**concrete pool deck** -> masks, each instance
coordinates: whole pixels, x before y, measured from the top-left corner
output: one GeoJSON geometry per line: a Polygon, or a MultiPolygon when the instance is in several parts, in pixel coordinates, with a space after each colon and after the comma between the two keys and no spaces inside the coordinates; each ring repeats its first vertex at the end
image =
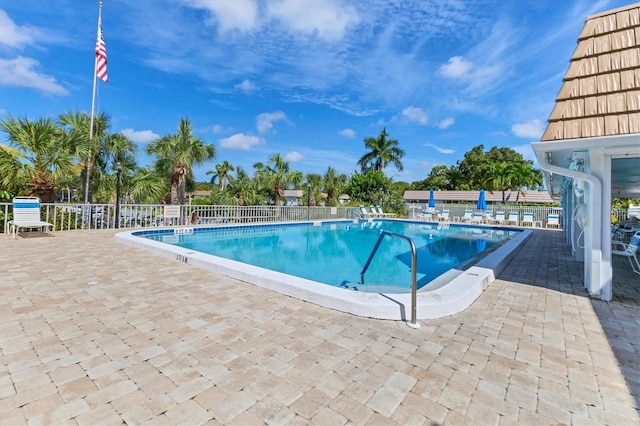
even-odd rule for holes
{"type": "Polygon", "coordinates": [[[624,258],[614,258],[614,301],[591,300],[582,286],[582,264],[572,261],[560,231],[535,230],[513,259],[467,310],[445,318],[420,321],[422,328],[412,329],[399,321],[369,319],[327,309],[114,241],[115,231],[56,232],[53,237],[31,236],[15,239],[0,235],[0,414],[3,424],[328,424],[597,424],[628,425],[640,423],[640,281],[624,258]]]}

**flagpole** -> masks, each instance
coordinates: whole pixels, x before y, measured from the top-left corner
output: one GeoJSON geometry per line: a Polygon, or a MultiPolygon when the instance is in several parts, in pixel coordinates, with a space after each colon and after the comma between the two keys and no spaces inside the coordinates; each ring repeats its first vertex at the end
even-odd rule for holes
{"type": "MultiPolygon", "coordinates": [[[[92,99],[90,120],[89,139],[90,143],[87,161],[86,180],[85,185],[84,204],[90,204],[89,195],[92,151],[93,137],[94,124],[95,104],[97,84],[98,58],[96,54],[94,62],[93,83],[92,99]]],[[[99,3],[99,11],[97,31],[97,39],[101,38],[100,30],[101,32],[101,22],[102,0],[99,3]]]]}

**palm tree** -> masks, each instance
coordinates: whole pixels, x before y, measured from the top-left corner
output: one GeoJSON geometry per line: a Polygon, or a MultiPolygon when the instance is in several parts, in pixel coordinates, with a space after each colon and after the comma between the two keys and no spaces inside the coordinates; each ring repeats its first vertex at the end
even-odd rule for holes
{"type": "Polygon", "coordinates": [[[514,189],[517,191],[516,202],[517,203],[521,194],[524,195],[523,188],[529,188],[540,187],[543,183],[543,177],[541,171],[534,168],[532,162],[527,162],[525,163],[515,163],[511,165],[514,189]]]}
{"type": "Polygon", "coordinates": [[[256,180],[252,179],[241,166],[235,166],[236,174],[236,178],[230,181],[226,189],[229,193],[233,195],[237,201],[238,205],[243,206],[260,204],[259,188],[256,180]]]}
{"type": "Polygon", "coordinates": [[[388,135],[384,127],[377,138],[371,137],[364,138],[365,147],[371,151],[363,155],[358,162],[362,172],[365,173],[370,170],[382,171],[392,162],[400,172],[404,169],[401,160],[404,155],[404,151],[398,147],[398,141],[395,139],[387,139],[388,135]]]}
{"type": "Polygon", "coordinates": [[[307,202],[309,206],[316,206],[318,201],[317,199],[321,196],[322,179],[322,175],[315,173],[307,173],[306,177],[306,181],[308,190],[311,189],[307,195],[307,202]]]}
{"type": "Polygon", "coordinates": [[[335,169],[329,166],[323,177],[324,191],[327,195],[327,205],[332,206],[337,206],[339,203],[339,197],[343,188],[345,188],[347,184],[348,178],[346,175],[342,174],[338,175],[335,169]]]}
{"type": "Polygon", "coordinates": [[[201,138],[193,136],[190,120],[181,117],[177,133],[154,140],[147,148],[147,153],[157,157],[154,166],[156,170],[169,178],[171,190],[171,204],[184,204],[187,180],[193,178],[193,166],[214,158],[216,153],[214,145],[203,143],[201,138]]]}
{"type": "Polygon", "coordinates": [[[108,132],[111,126],[111,118],[107,113],[101,112],[94,117],[93,132],[93,140],[89,141],[90,129],[90,116],[85,113],[79,112],[66,112],[59,115],[57,122],[66,132],[72,131],[78,133],[82,136],[81,143],[84,145],[83,150],[85,154],[80,160],[81,172],[81,176],[84,183],[88,184],[87,201],[91,203],[93,196],[93,192],[99,189],[102,178],[106,177],[109,153],[105,145],[105,140],[108,136],[108,132]],[[89,179],[85,178],[89,172],[89,179]]]}
{"type": "Polygon", "coordinates": [[[290,170],[289,163],[283,159],[284,158],[278,153],[270,157],[269,164],[263,166],[260,162],[253,166],[256,168],[256,176],[259,182],[263,184],[273,198],[275,205],[280,205],[280,200],[284,193],[284,190],[289,188],[289,185],[298,185],[302,180],[302,173],[298,171],[294,171],[290,170]]]}
{"type": "MultiPolygon", "coordinates": [[[[136,173],[129,177],[123,178],[123,187],[128,188],[128,192],[137,203],[159,203],[163,198],[169,189],[168,182],[164,176],[149,168],[138,168],[136,173]]],[[[123,170],[127,169],[125,166],[123,170]]]]}
{"type": "Polygon", "coordinates": [[[502,191],[502,203],[505,204],[505,192],[511,188],[513,179],[512,168],[511,164],[504,162],[498,162],[491,165],[485,178],[485,184],[488,190],[492,191],[497,190],[502,191]]]}
{"type": "Polygon", "coordinates": [[[27,186],[29,195],[38,195],[43,202],[53,202],[57,185],[61,182],[71,180],[78,171],[76,159],[86,154],[85,147],[81,142],[81,135],[77,132],[65,132],[50,119],[40,118],[34,121],[24,118],[15,119],[10,118],[0,122],[0,126],[8,135],[12,147],[0,146],[0,182],[3,187],[9,187],[16,182],[22,182],[27,186]]]}
{"type": "Polygon", "coordinates": [[[224,162],[215,166],[215,171],[211,170],[206,172],[207,175],[212,175],[211,183],[213,184],[216,178],[219,180],[220,191],[224,191],[226,185],[229,179],[229,172],[234,171],[234,167],[226,160],[224,162]]]}

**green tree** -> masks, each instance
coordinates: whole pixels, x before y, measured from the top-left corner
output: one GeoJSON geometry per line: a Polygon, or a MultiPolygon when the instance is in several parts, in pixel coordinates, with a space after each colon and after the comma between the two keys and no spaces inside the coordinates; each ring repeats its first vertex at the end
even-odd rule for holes
{"type": "Polygon", "coordinates": [[[158,203],[162,201],[166,193],[170,190],[168,181],[165,176],[150,168],[138,168],[137,171],[125,180],[127,191],[137,203],[158,203]]]}
{"type": "Polygon", "coordinates": [[[390,195],[392,188],[392,179],[386,176],[380,171],[371,170],[363,174],[355,173],[351,176],[348,189],[348,192],[352,200],[365,204],[384,205],[384,200],[390,195]]]}
{"type": "Polygon", "coordinates": [[[308,192],[306,195],[308,205],[313,206],[318,205],[318,201],[321,197],[321,191],[323,180],[322,175],[315,173],[306,173],[306,192],[308,192]]]}
{"type": "Polygon", "coordinates": [[[43,202],[53,202],[55,198],[56,187],[62,182],[68,182],[78,171],[76,158],[86,156],[85,145],[81,143],[81,135],[76,131],[65,132],[49,118],[40,118],[36,120],[30,120],[26,118],[9,118],[0,122],[0,126],[7,134],[11,147],[0,145],[0,185],[4,188],[22,184],[26,186],[28,194],[39,196],[43,202]]]}
{"type": "Polygon", "coordinates": [[[334,168],[328,166],[327,170],[323,176],[323,182],[324,186],[323,191],[327,194],[326,204],[329,206],[337,206],[339,203],[339,197],[346,186],[348,182],[348,177],[343,174],[338,174],[334,168]]]}
{"type": "Polygon", "coordinates": [[[270,157],[268,165],[264,165],[258,162],[253,166],[257,169],[256,176],[262,187],[266,189],[267,193],[274,201],[275,205],[280,205],[280,201],[285,189],[287,189],[292,185],[298,185],[302,180],[302,173],[298,171],[292,171],[288,162],[278,153],[270,157]]]}
{"type": "Polygon", "coordinates": [[[262,204],[262,198],[260,194],[260,189],[258,181],[249,176],[242,167],[236,165],[235,169],[236,173],[236,177],[230,181],[226,189],[227,192],[232,195],[240,206],[254,205],[258,205],[262,204]]]}
{"type": "Polygon", "coordinates": [[[229,173],[235,170],[233,166],[229,162],[225,160],[224,162],[216,165],[215,170],[211,170],[206,172],[207,175],[213,175],[210,183],[214,184],[216,179],[218,180],[219,184],[220,191],[224,191],[226,185],[229,180],[229,173]]]}
{"type": "Polygon", "coordinates": [[[93,137],[90,141],[91,118],[88,114],[80,112],[64,112],[58,116],[57,123],[63,128],[65,132],[72,132],[79,133],[82,137],[81,142],[84,146],[82,151],[86,154],[79,161],[81,182],[84,194],[88,196],[86,201],[92,202],[96,191],[104,193],[108,192],[99,190],[104,178],[108,182],[107,170],[109,159],[115,153],[111,150],[111,146],[107,145],[107,139],[111,125],[111,118],[106,112],[100,112],[94,116],[93,127],[93,137]],[[87,173],[89,173],[89,178],[87,181],[87,173]]]}
{"type": "Polygon", "coordinates": [[[485,175],[485,188],[492,192],[495,190],[501,191],[503,205],[505,202],[505,192],[512,188],[513,176],[512,171],[513,169],[511,165],[505,162],[500,162],[491,164],[485,175]]]}
{"type": "Polygon", "coordinates": [[[177,133],[154,140],[147,148],[147,153],[156,156],[154,167],[156,171],[168,177],[171,189],[171,204],[184,204],[187,185],[187,180],[193,181],[193,167],[215,157],[216,152],[214,146],[206,143],[200,138],[193,135],[190,120],[181,117],[177,133]]]}
{"type": "Polygon", "coordinates": [[[364,139],[365,147],[370,150],[362,156],[358,162],[363,174],[370,170],[382,171],[392,162],[399,171],[404,170],[401,160],[404,155],[404,151],[398,147],[399,142],[395,139],[388,139],[388,134],[385,127],[376,138],[372,137],[367,137],[364,139]]]}
{"type": "Polygon", "coordinates": [[[540,189],[543,184],[543,177],[542,173],[539,169],[535,169],[532,162],[528,161],[524,163],[516,163],[511,165],[512,182],[513,184],[512,189],[517,190],[516,202],[519,202],[519,196],[524,194],[524,189],[540,189]]]}

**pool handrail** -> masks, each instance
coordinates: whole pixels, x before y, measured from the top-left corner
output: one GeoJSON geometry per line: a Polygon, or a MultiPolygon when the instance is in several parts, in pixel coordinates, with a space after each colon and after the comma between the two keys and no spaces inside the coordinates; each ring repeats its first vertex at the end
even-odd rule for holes
{"type": "Polygon", "coordinates": [[[361,273],[361,280],[364,284],[364,275],[377,251],[384,237],[387,235],[407,240],[409,242],[411,250],[411,277],[412,281],[411,286],[411,321],[406,324],[413,328],[419,328],[420,324],[416,322],[417,311],[416,313],[417,305],[417,282],[416,278],[417,262],[417,257],[415,244],[411,238],[405,235],[384,230],[381,230],[379,236],[361,273]]]}

